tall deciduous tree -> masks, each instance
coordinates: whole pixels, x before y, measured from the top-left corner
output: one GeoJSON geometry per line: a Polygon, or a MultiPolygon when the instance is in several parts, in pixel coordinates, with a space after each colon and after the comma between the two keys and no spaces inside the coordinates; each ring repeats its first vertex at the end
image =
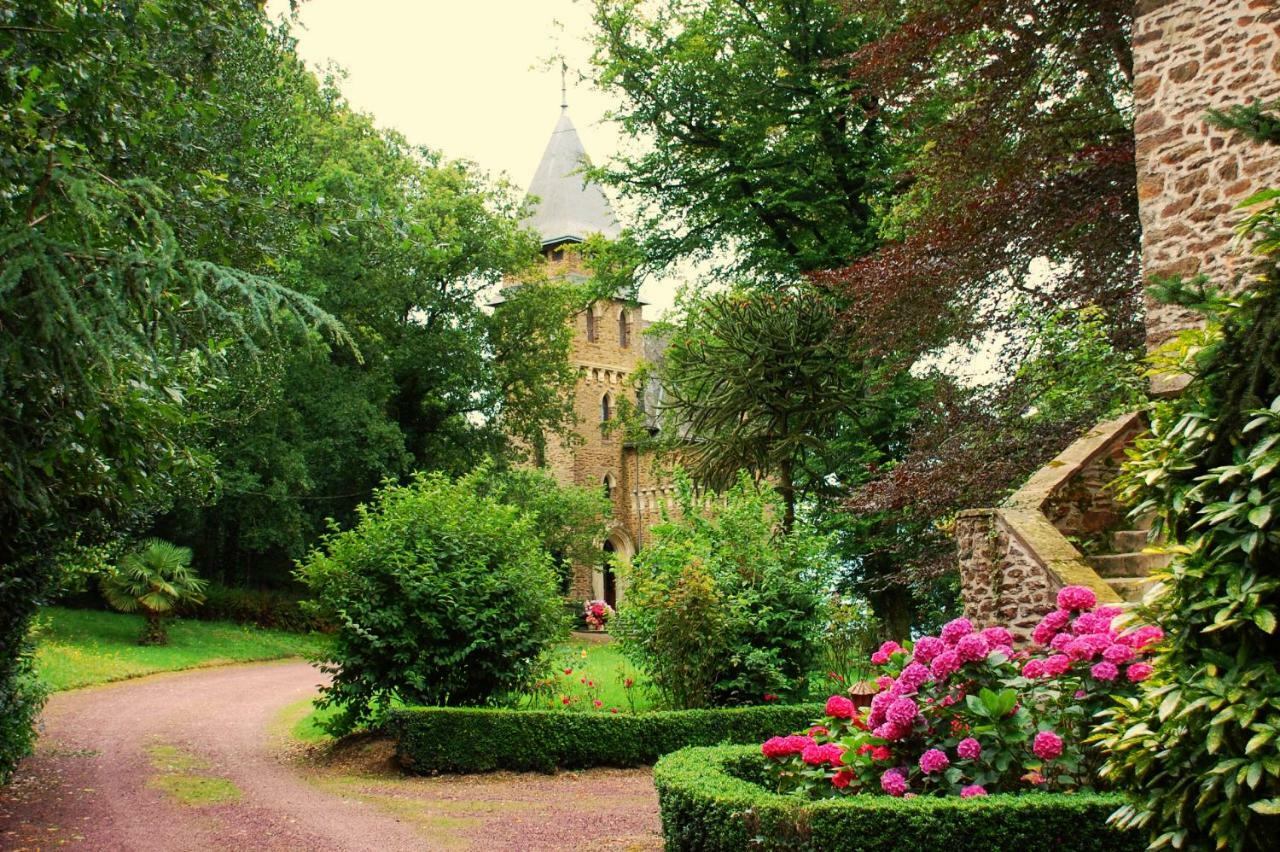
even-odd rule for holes
{"type": "Polygon", "coordinates": [[[827,0],[670,0],[648,5],[629,0],[596,0],[595,62],[600,84],[622,102],[612,116],[639,144],[597,173],[625,197],[640,202],[645,212],[637,229],[648,265],[660,268],[683,258],[709,258],[724,276],[751,280],[788,279],[799,271],[837,267],[874,249],[888,157],[883,126],[875,100],[848,71],[847,57],[868,42],[869,31],[862,21],[845,16],[838,4],[827,0]]]}

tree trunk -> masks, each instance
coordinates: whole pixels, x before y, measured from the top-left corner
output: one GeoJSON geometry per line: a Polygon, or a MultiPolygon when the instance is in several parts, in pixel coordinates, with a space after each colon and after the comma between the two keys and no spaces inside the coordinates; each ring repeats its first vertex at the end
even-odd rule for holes
{"type": "Polygon", "coordinates": [[[778,491],[784,502],[784,514],[782,526],[784,533],[789,535],[793,530],[796,515],[795,510],[796,502],[795,487],[793,479],[793,465],[791,459],[784,459],[779,465],[779,482],[778,491]]]}
{"type": "Polygon", "coordinates": [[[889,584],[882,589],[869,594],[868,598],[877,616],[882,621],[884,638],[899,641],[909,638],[914,616],[911,593],[907,587],[899,584],[889,584]]]}
{"type": "Polygon", "coordinates": [[[162,617],[156,613],[145,613],[145,623],[143,632],[138,643],[145,646],[167,645],[168,641],[165,627],[162,617]]]}

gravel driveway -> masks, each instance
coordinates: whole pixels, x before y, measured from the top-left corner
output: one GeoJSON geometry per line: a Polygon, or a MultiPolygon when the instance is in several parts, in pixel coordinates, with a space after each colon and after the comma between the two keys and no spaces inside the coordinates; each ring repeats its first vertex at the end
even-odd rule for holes
{"type": "Polygon", "coordinates": [[[29,850],[63,847],[99,850],[243,850],[608,849],[647,850],[660,848],[657,805],[649,770],[596,770],[555,775],[500,773],[464,777],[405,778],[391,766],[386,742],[362,742],[334,758],[314,761],[290,747],[279,732],[281,711],[313,695],[321,676],[306,663],[284,662],[199,670],[56,694],[45,709],[39,750],[0,793],[0,849],[29,850]]]}

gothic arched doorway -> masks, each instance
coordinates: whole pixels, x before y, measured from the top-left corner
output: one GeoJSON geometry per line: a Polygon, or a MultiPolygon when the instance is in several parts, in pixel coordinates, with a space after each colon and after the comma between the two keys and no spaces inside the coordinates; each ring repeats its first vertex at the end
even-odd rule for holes
{"type": "Polygon", "coordinates": [[[602,599],[610,606],[616,608],[617,604],[617,587],[613,561],[616,550],[613,543],[610,539],[603,544],[603,556],[601,569],[602,589],[602,599]]]}

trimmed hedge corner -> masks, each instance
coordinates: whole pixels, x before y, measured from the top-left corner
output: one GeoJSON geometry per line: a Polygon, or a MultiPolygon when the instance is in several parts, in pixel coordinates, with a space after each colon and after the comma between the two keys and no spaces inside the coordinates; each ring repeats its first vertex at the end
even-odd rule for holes
{"type": "Polygon", "coordinates": [[[754,746],[690,748],[664,757],[656,766],[655,777],[667,850],[710,852],[747,849],[826,850],[845,849],[872,852],[909,849],[913,852],[974,852],[1007,849],[1052,849],[1056,852],[1137,852],[1147,846],[1142,833],[1124,833],[1106,824],[1108,816],[1125,801],[1119,794],[1053,794],[993,795],[969,799],[924,797],[903,800],[877,794],[816,801],[774,793],[759,783],[765,778],[764,759],[754,746]]]}
{"type": "Polygon", "coordinates": [[[474,708],[409,708],[390,711],[386,728],[396,740],[396,756],[404,769],[421,774],[437,772],[470,773],[497,769],[548,771],[599,766],[623,767],[652,764],[663,755],[691,746],[758,743],[779,732],[806,728],[823,713],[821,705],[788,705],[616,714],[474,708]]]}

